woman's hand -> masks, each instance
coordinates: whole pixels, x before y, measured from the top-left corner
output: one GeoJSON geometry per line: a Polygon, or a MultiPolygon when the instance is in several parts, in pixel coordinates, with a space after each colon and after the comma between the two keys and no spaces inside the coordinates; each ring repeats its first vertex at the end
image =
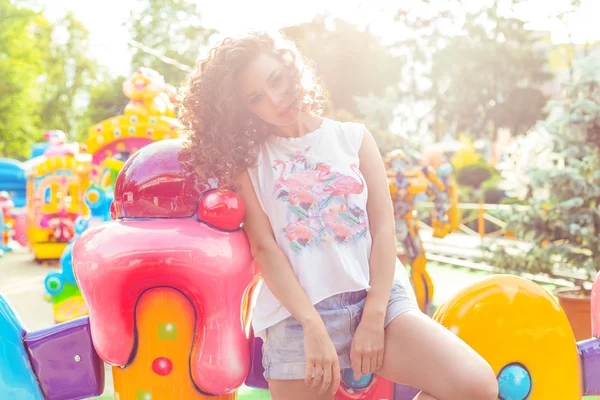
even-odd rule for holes
{"type": "Polygon", "coordinates": [[[337,352],[333,343],[321,319],[320,321],[304,327],[304,349],[307,362],[305,381],[307,385],[311,384],[311,389],[318,391],[319,394],[323,394],[328,391],[333,395],[337,392],[341,379],[341,374],[337,352]]]}
{"type": "Polygon", "coordinates": [[[383,365],[385,333],[383,320],[365,315],[364,315],[356,331],[352,342],[350,356],[354,373],[354,379],[359,380],[361,375],[365,376],[371,373],[375,373],[383,365]]]}

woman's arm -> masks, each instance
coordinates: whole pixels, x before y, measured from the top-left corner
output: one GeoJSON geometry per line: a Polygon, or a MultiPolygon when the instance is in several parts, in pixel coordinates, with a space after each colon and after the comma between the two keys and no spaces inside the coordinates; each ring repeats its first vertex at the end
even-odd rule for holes
{"type": "Polygon", "coordinates": [[[397,254],[397,246],[395,234],[395,225],[393,207],[384,163],[372,134],[366,128],[359,152],[360,169],[365,179],[368,189],[367,211],[372,239],[372,248],[370,260],[370,289],[367,296],[365,308],[363,314],[363,318],[372,318],[379,321],[383,324],[395,273],[395,266],[397,254]]]}
{"type": "Polygon", "coordinates": [[[257,263],[265,282],[273,294],[301,325],[306,326],[322,321],[319,315],[300,285],[293,271],[288,259],[275,240],[269,219],[259,203],[249,178],[248,173],[244,173],[238,181],[239,193],[245,205],[245,211],[244,229],[250,242],[252,255],[257,263]]]}
{"type": "Polygon", "coordinates": [[[305,382],[312,384],[312,388],[322,393],[328,390],[333,394],[337,391],[341,378],[337,353],[323,322],[320,316],[299,283],[286,256],[276,242],[269,219],[259,203],[247,172],[238,179],[239,194],[245,205],[245,213],[244,228],[250,243],[252,254],[270,291],[302,326],[304,331],[304,349],[307,362],[307,366],[305,382]],[[312,378],[314,368],[314,380],[312,378]]]}
{"type": "Polygon", "coordinates": [[[365,129],[362,143],[359,151],[360,169],[366,182],[368,190],[367,211],[372,239],[372,249],[370,259],[370,285],[361,321],[356,331],[352,344],[350,355],[355,379],[359,379],[361,374],[365,376],[378,370],[383,363],[384,347],[384,323],[395,272],[396,249],[395,226],[392,203],[384,164],[374,139],[369,131],[365,129]]]}

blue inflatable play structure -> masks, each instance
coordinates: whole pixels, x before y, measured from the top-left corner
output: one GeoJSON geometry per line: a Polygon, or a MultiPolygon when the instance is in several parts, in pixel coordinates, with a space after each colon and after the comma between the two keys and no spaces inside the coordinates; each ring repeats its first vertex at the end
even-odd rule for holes
{"type": "Polygon", "coordinates": [[[49,146],[49,143],[46,141],[42,142],[39,142],[34,144],[31,149],[29,158],[32,159],[43,155],[45,151],[49,146]]]}
{"type": "Polygon", "coordinates": [[[25,168],[22,162],[17,160],[4,158],[5,159],[0,159],[0,191],[6,191],[10,196],[16,208],[20,208],[26,206],[26,181],[25,168]]]}

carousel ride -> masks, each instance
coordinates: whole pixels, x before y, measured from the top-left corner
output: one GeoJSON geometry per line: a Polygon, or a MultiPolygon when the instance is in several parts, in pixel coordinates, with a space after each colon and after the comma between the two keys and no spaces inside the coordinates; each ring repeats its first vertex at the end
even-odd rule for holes
{"type": "MultiPolygon", "coordinates": [[[[251,334],[252,302],[260,277],[243,230],[244,204],[234,192],[216,190],[181,162],[185,142],[177,138],[179,127],[168,103],[167,86],[152,72],[140,68],[123,88],[131,100],[123,114],[92,126],[85,144],[73,146],[58,131],[49,132],[43,159],[28,173],[28,205],[31,196],[33,220],[45,220],[50,229],[35,226],[34,254],[49,258],[59,252],[62,270],[48,275],[45,286],[55,306],[55,326],[39,331],[28,331],[4,296],[0,296],[0,399],[64,400],[88,398],[102,394],[105,389],[104,362],[113,367],[115,398],[120,400],[147,399],[236,399],[241,384],[264,390],[268,386],[263,377],[261,342],[251,334]],[[42,246],[60,241],[63,250],[42,246]],[[41,242],[41,231],[48,242],[41,242]]],[[[580,400],[582,395],[600,395],[599,278],[593,286],[593,338],[577,343],[562,308],[548,292],[529,280],[507,275],[495,275],[472,284],[441,305],[432,317],[467,342],[491,364],[498,377],[501,400],[580,400]]],[[[411,267],[411,277],[423,311],[430,307],[434,288],[428,274],[414,207],[421,196],[431,196],[436,204],[431,223],[435,237],[445,237],[456,224],[456,193],[449,166],[435,170],[416,164],[399,150],[386,158],[400,236],[411,267]]],[[[345,370],[336,400],[382,399],[411,400],[419,389],[395,384],[373,374],[354,381],[352,370],[345,370]]]]}
{"type": "MultiPolygon", "coordinates": [[[[104,387],[103,362],[113,366],[115,399],[126,400],[145,398],[158,399],[235,399],[241,384],[259,388],[266,387],[260,364],[260,347],[251,334],[252,300],[260,278],[241,225],[244,218],[244,205],[236,193],[210,188],[182,163],[183,140],[164,140],[145,146],[127,160],[116,178],[110,221],[98,224],[83,231],[72,247],[73,275],[89,308],[89,315],[36,332],[28,332],[5,298],[0,296],[0,336],[5,345],[0,348],[0,398],[39,399],[78,399],[100,395],[104,387]]],[[[488,361],[497,374],[501,398],[505,400],[580,400],[582,395],[600,395],[600,333],[598,329],[600,279],[593,285],[593,338],[577,343],[564,313],[552,295],[532,281],[508,275],[496,275],[488,277],[461,290],[439,308],[433,318],[463,339],[488,361]]],[[[373,374],[354,381],[350,370],[343,372],[343,381],[336,399],[412,399],[419,389],[394,384],[373,374]]]]}

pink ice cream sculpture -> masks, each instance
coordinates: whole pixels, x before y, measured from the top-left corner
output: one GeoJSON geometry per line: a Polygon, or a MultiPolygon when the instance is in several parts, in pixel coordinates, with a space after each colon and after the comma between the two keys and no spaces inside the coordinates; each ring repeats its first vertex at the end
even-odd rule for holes
{"type": "Polygon", "coordinates": [[[190,377],[201,392],[209,394],[229,394],[242,385],[250,370],[250,341],[246,334],[249,320],[247,298],[258,279],[258,269],[252,258],[247,237],[240,228],[245,209],[240,198],[232,192],[211,189],[182,163],[184,140],[165,140],[147,145],[129,158],[116,180],[114,199],[111,209],[113,221],[86,230],[76,241],[73,251],[73,268],[82,293],[89,307],[91,333],[96,350],[104,361],[115,366],[128,366],[136,357],[136,333],[135,314],[136,302],[149,289],[163,287],[176,289],[187,298],[194,307],[196,332],[189,357],[190,377]]]}

